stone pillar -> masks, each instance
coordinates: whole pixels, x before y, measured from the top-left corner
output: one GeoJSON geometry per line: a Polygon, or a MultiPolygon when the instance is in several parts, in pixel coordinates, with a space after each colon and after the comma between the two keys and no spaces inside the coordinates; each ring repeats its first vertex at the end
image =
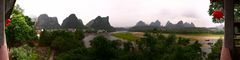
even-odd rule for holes
{"type": "Polygon", "coordinates": [[[5,20],[5,0],[0,0],[0,42],[1,40],[0,45],[0,60],[9,60],[8,52],[7,47],[6,40],[5,36],[6,38],[5,33],[5,24],[4,26],[5,20]]]}

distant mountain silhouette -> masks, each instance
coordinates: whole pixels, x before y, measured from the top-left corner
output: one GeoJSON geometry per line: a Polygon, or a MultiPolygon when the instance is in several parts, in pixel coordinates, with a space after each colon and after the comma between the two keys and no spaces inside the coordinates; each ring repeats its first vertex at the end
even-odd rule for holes
{"type": "Polygon", "coordinates": [[[64,19],[62,24],[62,28],[68,29],[69,28],[74,28],[72,29],[79,28],[83,28],[84,26],[81,19],[78,19],[75,14],[72,14],[70,15],[66,18],[64,19]]]}
{"type": "Polygon", "coordinates": [[[184,25],[183,21],[179,21],[176,25],[175,23],[175,27],[177,28],[184,27],[184,25]]]}
{"type": "Polygon", "coordinates": [[[138,23],[134,26],[136,27],[139,27],[148,26],[145,22],[141,21],[137,22],[138,23]]]}
{"type": "MultiPolygon", "coordinates": [[[[147,28],[145,29],[150,28],[161,28],[161,22],[158,20],[154,22],[149,23],[151,24],[149,25],[148,26],[145,22],[141,21],[137,22],[135,26],[134,27],[134,28],[138,27],[143,27],[141,29],[147,28]]],[[[165,27],[170,28],[179,28],[190,27],[194,27],[196,26],[192,23],[185,22],[185,23],[182,21],[180,21],[176,24],[174,24],[169,21],[168,21],[165,26],[165,27]]],[[[140,29],[141,28],[139,28],[139,29],[140,29]]]]}
{"type": "Polygon", "coordinates": [[[194,27],[196,26],[192,23],[185,22],[184,25],[184,27],[194,27]]]}
{"type": "Polygon", "coordinates": [[[95,30],[101,30],[112,31],[116,30],[110,25],[109,21],[109,17],[108,16],[106,17],[97,16],[96,18],[90,21],[86,24],[86,26],[94,29],[95,30]]]}
{"type": "Polygon", "coordinates": [[[191,27],[195,27],[195,24],[191,22],[190,26],[191,24],[191,27]]]}
{"type": "Polygon", "coordinates": [[[161,24],[158,20],[154,22],[151,22],[149,26],[154,27],[160,27],[161,25],[161,24]]]}
{"type": "Polygon", "coordinates": [[[59,23],[58,22],[57,18],[55,17],[50,17],[46,14],[41,14],[38,18],[36,22],[36,25],[35,26],[37,30],[40,29],[60,29],[61,27],[59,23]]]}
{"type": "Polygon", "coordinates": [[[166,27],[174,27],[174,23],[173,25],[170,21],[168,21],[165,26],[166,27]]]}
{"type": "Polygon", "coordinates": [[[160,24],[161,24],[158,20],[154,22],[153,23],[152,21],[150,25],[148,25],[142,21],[140,21],[134,26],[128,29],[128,31],[145,31],[154,29],[158,29],[163,30],[161,29],[165,30],[163,29],[170,29],[168,28],[172,29],[173,27],[173,29],[178,28],[176,29],[180,28],[184,28],[183,29],[191,27],[195,27],[196,26],[192,23],[185,22],[185,23],[182,21],[177,22],[179,23],[174,24],[169,21],[167,22],[165,26],[161,26],[160,24]]]}
{"type": "Polygon", "coordinates": [[[135,26],[134,26],[127,30],[132,31],[143,31],[150,30],[156,28],[160,28],[160,22],[158,21],[153,22],[149,25],[148,25],[144,22],[142,21],[138,21],[140,22],[137,22],[135,26]]]}
{"type": "Polygon", "coordinates": [[[86,24],[86,27],[92,27],[90,26],[94,23],[94,19],[90,21],[86,24]]]}
{"type": "Polygon", "coordinates": [[[194,27],[196,26],[192,23],[188,23],[188,22],[183,23],[183,21],[180,21],[176,24],[172,24],[169,20],[166,25],[165,26],[165,27],[170,28],[179,28],[190,27],[194,27]]]}

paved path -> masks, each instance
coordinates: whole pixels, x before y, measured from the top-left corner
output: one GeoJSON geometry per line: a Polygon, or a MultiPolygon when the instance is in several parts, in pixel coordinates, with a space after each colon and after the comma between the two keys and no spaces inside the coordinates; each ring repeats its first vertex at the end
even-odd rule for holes
{"type": "Polygon", "coordinates": [[[49,58],[49,60],[54,60],[55,50],[51,50],[51,54],[49,58]]]}
{"type": "Polygon", "coordinates": [[[91,47],[90,42],[92,40],[96,37],[96,34],[89,34],[88,36],[87,34],[85,38],[84,36],[83,43],[84,41],[84,46],[87,48],[91,47]]]}

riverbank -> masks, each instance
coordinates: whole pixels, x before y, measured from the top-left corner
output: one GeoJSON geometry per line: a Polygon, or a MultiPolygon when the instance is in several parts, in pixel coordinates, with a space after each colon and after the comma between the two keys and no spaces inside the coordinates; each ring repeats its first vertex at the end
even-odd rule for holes
{"type": "MultiPolygon", "coordinates": [[[[189,38],[189,39],[194,40],[216,40],[221,38],[224,39],[224,34],[174,34],[178,37],[189,38]]],[[[142,37],[144,34],[144,32],[128,32],[131,33],[135,36],[140,37],[142,37]]],[[[168,33],[163,33],[164,36],[168,36],[170,34],[168,33]]]]}

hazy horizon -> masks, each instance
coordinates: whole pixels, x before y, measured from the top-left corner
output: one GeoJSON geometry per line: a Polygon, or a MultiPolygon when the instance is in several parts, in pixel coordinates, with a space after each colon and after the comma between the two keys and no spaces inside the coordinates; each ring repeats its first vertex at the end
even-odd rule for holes
{"type": "Polygon", "coordinates": [[[142,0],[17,0],[16,4],[19,4],[22,9],[24,10],[24,14],[29,16],[32,17],[37,17],[41,14],[47,14],[51,17],[57,17],[60,24],[61,24],[63,20],[71,14],[74,13],[78,18],[82,20],[84,24],[86,24],[91,20],[97,17],[98,16],[103,16],[101,17],[109,16],[109,20],[111,25],[115,27],[129,27],[134,26],[139,20],[143,21],[147,24],[149,24],[158,20],[161,22],[161,25],[166,25],[167,21],[169,21],[175,24],[179,21],[182,20],[183,22],[187,22],[191,23],[192,22],[198,27],[214,27],[219,25],[221,24],[218,24],[212,23],[211,16],[208,15],[209,4],[210,4],[209,0],[198,0],[196,1],[190,0],[142,0]]]}

